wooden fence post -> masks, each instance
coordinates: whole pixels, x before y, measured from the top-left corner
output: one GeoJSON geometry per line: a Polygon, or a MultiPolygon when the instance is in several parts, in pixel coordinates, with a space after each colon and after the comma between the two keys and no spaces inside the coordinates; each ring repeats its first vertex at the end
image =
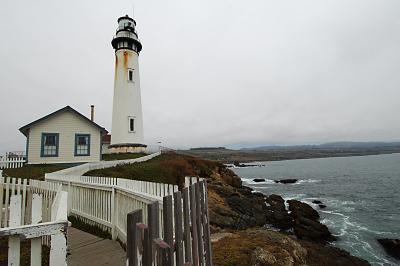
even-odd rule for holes
{"type": "Polygon", "coordinates": [[[155,254],[155,265],[158,266],[168,266],[173,265],[171,254],[169,251],[172,249],[167,243],[160,239],[156,239],[152,242],[154,242],[155,254]]]}
{"type": "Polygon", "coordinates": [[[186,187],[182,190],[183,195],[183,199],[184,229],[184,236],[183,234],[184,240],[185,258],[185,262],[191,262],[192,260],[191,236],[190,221],[191,215],[190,217],[189,200],[189,189],[190,188],[186,187]]]}
{"type": "Polygon", "coordinates": [[[163,262],[163,265],[173,266],[174,262],[173,261],[174,236],[173,233],[173,219],[174,215],[173,214],[172,197],[173,196],[169,195],[163,198],[163,214],[164,236],[164,241],[168,244],[169,248],[169,249],[163,246],[162,251],[167,252],[168,259],[169,257],[168,262],[163,262]]]}
{"type": "MultiPolygon", "coordinates": [[[[31,223],[33,224],[37,224],[41,222],[42,220],[42,196],[38,194],[33,194],[32,197],[32,218],[31,223]]],[[[40,266],[41,264],[41,248],[42,250],[41,242],[41,238],[33,238],[35,239],[31,239],[31,265],[34,266],[40,266]]]]}
{"type": "Polygon", "coordinates": [[[159,218],[159,203],[160,202],[156,201],[148,205],[148,238],[147,249],[148,247],[150,261],[148,262],[150,266],[153,262],[154,255],[153,244],[153,239],[156,239],[160,237],[159,226],[160,221],[159,218]]]}
{"type": "MultiPolygon", "coordinates": [[[[21,196],[19,195],[12,195],[10,201],[10,216],[9,227],[15,227],[20,225],[21,219],[21,196]]],[[[9,238],[8,261],[8,265],[20,265],[20,240],[19,236],[10,236],[9,238]]]]}
{"type": "Polygon", "coordinates": [[[142,222],[142,210],[137,210],[132,212],[128,213],[127,218],[127,243],[126,247],[128,263],[128,266],[139,266],[138,261],[138,245],[139,240],[138,235],[137,224],[142,222]]]}
{"type": "Polygon", "coordinates": [[[117,236],[116,235],[116,214],[117,216],[116,207],[116,197],[115,188],[113,184],[112,188],[111,199],[111,227],[112,240],[116,240],[117,236]]]}
{"type": "Polygon", "coordinates": [[[182,204],[181,193],[182,192],[178,191],[174,193],[174,207],[175,227],[175,243],[176,261],[176,265],[178,266],[182,266],[183,264],[183,245],[182,240],[183,242],[182,227],[182,204]]]}
{"type": "Polygon", "coordinates": [[[203,232],[204,236],[204,240],[205,260],[205,265],[210,266],[212,265],[212,250],[210,236],[210,226],[208,210],[208,201],[207,188],[207,184],[206,180],[203,180],[200,184],[201,203],[202,213],[203,232]]]}
{"type": "Polygon", "coordinates": [[[192,244],[192,256],[193,264],[194,266],[198,266],[199,264],[198,245],[197,224],[197,219],[196,202],[195,198],[196,198],[195,188],[193,185],[189,186],[190,198],[190,210],[191,224],[192,244]]]}
{"type": "Polygon", "coordinates": [[[200,191],[199,186],[200,184],[201,183],[197,182],[193,185],[195,186],[195,191],[196,211],[196,217],[198,244],[198,245],[199,264],[204,266],[204,248],[203,233],[202,218],[203,212],[202,214],[201,203],[200,191]]]}

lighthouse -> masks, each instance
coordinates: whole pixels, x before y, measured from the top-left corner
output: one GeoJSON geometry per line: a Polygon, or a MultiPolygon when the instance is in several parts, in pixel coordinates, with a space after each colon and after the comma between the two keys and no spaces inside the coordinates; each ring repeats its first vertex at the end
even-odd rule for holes
{"type": "Polygon", "coordinates": [[[139,54],[142,49],[142,45],[138,38],[136,30],[136,21],[127,15],[118,19],[118,25],[115,36],[113,38],[111,44],[115,51],[115,72],[114,85],[111,144],[109,147],[110,153],[137,153],[144,152],[146,147],[144,143],[143,122],[141,100],[139,69],[139,64],[138,60],[139,54]]]}

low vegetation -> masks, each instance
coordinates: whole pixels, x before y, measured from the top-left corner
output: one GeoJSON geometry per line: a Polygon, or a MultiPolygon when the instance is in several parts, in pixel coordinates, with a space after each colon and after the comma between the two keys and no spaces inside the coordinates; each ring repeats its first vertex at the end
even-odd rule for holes
{"type": "Polygon", "coordinates": [[[130,159],[134,159],[145,156],[147,154],[141,153],[136,154],[132,153],[121,153],[119,154],[104,154],[102,155],[102,159],[106,161],[121,160],[130,159]]]}
{"type": "Polygon", "coordinates": [[[89,176],[102,176],[122,178],[131,179],[154,182],[160,182],[178,185],[184,183],[184,176],[209,176],[211,172],[219,163],[217,162],[210,161],[187,155],[182,155],[171,152],[168,152],[154,158],[145,162],[123,165],[109,168],[89,171],[84,175],[89,176]]]}
{"type": "Polygon", "coordinates": [[[44,180],[45,173],[49,173],[61,170],[67,168],[67,166],[65,165],[59,165],[43,164],[39,164],[37,165],[26,165],[20,168],[14,168],[4,169],[3,172],[3,176],[8,176],[18,178],[27,178],[31,179],[44,180]]]}

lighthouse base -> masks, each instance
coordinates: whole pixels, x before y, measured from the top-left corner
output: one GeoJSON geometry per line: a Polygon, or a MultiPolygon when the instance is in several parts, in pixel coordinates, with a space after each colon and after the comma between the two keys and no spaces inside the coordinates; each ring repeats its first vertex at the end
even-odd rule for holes
{"type": "Polygon", "coordinates": [[[141,144],[135,144],[126,143],[122,144],[113,144],[108,146],[108,149],[109,153],[113,154],[124,153],[145,153],[146,151],[147,145],[141,144]]]}

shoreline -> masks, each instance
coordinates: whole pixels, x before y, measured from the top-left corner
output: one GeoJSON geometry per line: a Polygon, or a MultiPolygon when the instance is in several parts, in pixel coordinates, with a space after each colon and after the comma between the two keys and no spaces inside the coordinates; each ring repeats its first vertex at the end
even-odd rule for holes
{"type": "Polygon", "coordinates": [[[264,161],[260,160],[254,161],[237,161],[240,163],[245,165],[243,166],[236,166],[235,167],[233,163],[222,163],[229,168],[239,169],[241,168],[260,167],[264,167],[268,166],[264,164],[268,163],[275,162],[281,162],[297,160],[302,160],[323,159],[341,158],[358,157],[367,157],[371,156],[390,155],[394,155],[399,154],[400,156],[400,152],[395,152],[391,153],[384,153],[370,154],[356,155],[336,156],[318,157],[298,158],[283,159],[275,160],[264,161]],[[253,164],[251,165],[248,164],[253,164]],[[259,165],[256,164],[261,164],[259,165]]]}
{"type": "Polygon", "coordinates": [[[210,150],[206,151],[200,150],[182,150],[177,152],[185,155],[189,155],[220,162],[226,164],[241,163],[262,162],[283,161],[292,160],[311,159],[334,158],[359,157],[368,156],[372,156],[388,154],[400,154],[400,149],[393,149],[385,150],[379,149],[375,150],[367,149],[310,149],[288,150],[249,151],[239,150],[228,150],[224,149],[222,150],[210,150]]]}

